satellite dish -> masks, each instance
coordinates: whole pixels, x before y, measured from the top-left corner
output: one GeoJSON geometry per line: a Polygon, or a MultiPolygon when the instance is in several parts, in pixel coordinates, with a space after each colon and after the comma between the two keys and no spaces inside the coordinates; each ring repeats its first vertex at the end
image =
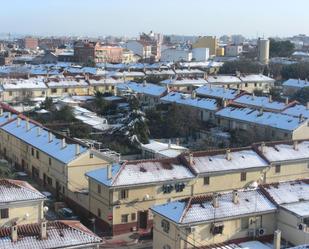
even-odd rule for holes
{"type": "Polygon", "coordinates": [[[49,208],[46,206],[43,207],[43,212],[46,213],[48,212],[49,208]]]}
{"type": "Polygon", "coordinates": [[[29,217],[30,216],[29,213],[26,213],[24,217],[24,220],[27,220],[29,217]]]}

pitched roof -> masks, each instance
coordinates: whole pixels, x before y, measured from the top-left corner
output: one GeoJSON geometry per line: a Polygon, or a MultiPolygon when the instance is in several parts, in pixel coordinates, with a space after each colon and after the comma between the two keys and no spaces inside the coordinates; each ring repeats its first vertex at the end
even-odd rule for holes
{"type": "Polygon", "coordinates": [[[304,117],[309,119],[309,110],[306,106],[298,104],[295,105],[284,110],[282,113],[286,114],[291,116],[298,117],[301,115],[304,117]]]}
{"type": "Polygon", "coordinates": [[[11,235],[11,228],[0,228],[0,248],[13,249],[22,249],[26,248],[39,249],[44,248],[48,249],[63,248],[70,248],[76,246],[84,246],[86,248],[99,244],[103,241],[78,221],[49,221],[47,224],[47,239],[40,239],[40,224],[37,223],[33,224],[19,225],[17,230],[18,232],[18,239],[16,242],[12,242],[10,237],[11,235]]]}
{"type": "Polygon", "coordinates": [[[196,93],[199,95],[211,97],[216,98],[226,99],[231,100],[236,98],[239,93],[237,89],[231,89],[229,88],[227,89],[223,87],[218,87],[209,85],[205,85],[196,89],[196,93]]]}
{"type": "Polygon", "coordinates": [[[130,82],[126,83],[121,83],[116,86],[117,88],[118,89],[127,91],[131,91],[135,93],[137,93],[149,95],[159,97],[166,91],[166,88],[155,84],[147,83],[143,83],[130,82]]]}
{"type": "Polygon", "coordinates": [[[87,176],[107,186],[115,186],[113,187],[131,185],[145,184],[149,184],[159,182],[180,180],[184,180],[189,179],[194,177],[193,173],[192,173],[188,167],[184,165],[176,158],[170,158],[168,159],[145,160],[137,161],[132,161],[122,164],[124,165],[114,164],[112,167],[112,179],[107,179],[107,168],[103,168],[92,171],[86,173],[86,177],[87,176]]]}
{"type": "Polygon", "coordinates": [[[306,80],[294,79],[290,79],[286,81],[281,84],[285,87],[291,87],[300,88],[309,87],[309,82],[306,80]]]}
{"type": "Polygon", "coordinates": [[[216,209],[212,203],[212,196],[208,195],[188,198],[187,199],[170,202],[162,205],[158,205],[150,208],[155,212],[179,224],[186,224],[204,222],[211,222],[215,220],[230,219],[240,216],[248,216],[257,213],[265,213],[274,212],[277,208],[260,192],[262,191],[258,190],[238,190],[239,202],[235,204],[232,200],[233,196],[233,192],[226,192],[218,195],[218,206],[216,209]]]}
{"type": "Polygon", "coordinates": [[[35,200],[41,200],[45,199],[45,196],[38,191],[29,184],[27,182],[23,181],[7,179],[0,179],[0,205],[4,203],[20,201],[35,200]]]}

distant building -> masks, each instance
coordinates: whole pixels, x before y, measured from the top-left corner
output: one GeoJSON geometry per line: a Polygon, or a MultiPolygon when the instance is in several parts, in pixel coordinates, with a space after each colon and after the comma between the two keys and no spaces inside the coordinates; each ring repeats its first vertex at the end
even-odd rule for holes
{"type": "Polygon", "coordinates": [[[215,37],[210,36],[206,36],[204,37],[200,37],[194,44],[193,42],[192,48],[209,48],[209,55],[211,56],[215,56],[217,54],[218,42],[217,38],[215,37]]]}
{"type": "Polygon", "coordinates": [[[141,57],[141,59],[145,60],[146,59],[150,59],[152,55],[152,47],[150,43],[143,41],[133,40],[131,40],[126,43],[126,48],[132,51],[133,51],[134,54],[136,54],[141,57]]]}
{"type": "Polygon", "coordinates": [[[192,51],[192,60],[197,61],[207,61],[209,58],[209,48],[193,48],[192,51]]]}
{"type": "Polygon", "coordinates": [[[269,55],[270,41],[267,39],[259,38],[258,41],[258,59],[260,63],[264,64],[268,64],[269,62],[269,55]]]}
{"type": "Polygon", "coordinates": [[[29,37],[25,37],[25,38],[20,40],[20,46],[25,49],[29,49],[34,50],[38,48],[38,40],[37,38],[29,37]]]}
{"type": "Polygon", "coordinates": [[[170,62],[189,61],[193,60],[192,59],[192,53],[191,51],[187,49],[175,48],[169,48],[162,51],[161,56],[161,61],[170,62]]]}
{"type": "Polygon", "coordinates": [[[239,45],[229,45],[225,47],[225,56],[234,57],[235,57],[241,54],[243,50],[243,47],[239,45]]]}

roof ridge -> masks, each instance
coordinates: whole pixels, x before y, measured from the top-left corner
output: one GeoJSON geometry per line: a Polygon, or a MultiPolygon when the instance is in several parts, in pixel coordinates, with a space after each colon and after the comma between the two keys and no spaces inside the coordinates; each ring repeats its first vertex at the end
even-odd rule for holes
{"type": "Polygon", "coordinates": [[[183,212],[179,220],[180,224],[183,220],[185,215],[188,211],[191,206],[192,199],[195,197],[191,196],[189,199],[185,208],[183,211],[183,212]]]}
{"type": "Polygon", "coordinates": [[[44,198],[46,197],[39,191],[30,185],[28,182],[19,180],[7,179],[3,179],[3,180],[8,182],[25,190],[41,196],[44,198]]]}

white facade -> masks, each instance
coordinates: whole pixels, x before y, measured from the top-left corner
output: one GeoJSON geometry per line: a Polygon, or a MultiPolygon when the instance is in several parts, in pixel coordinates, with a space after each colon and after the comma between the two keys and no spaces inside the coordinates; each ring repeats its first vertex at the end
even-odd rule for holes
{"type": "Polygon", "coordinates": [[[238,45],[228,45],[230,46],[226,46],[225,49],[225,56],[232,57],[238,56],[238,55],[242,53],[243,49],[243,47],[238,45]]]}
{"type": "Polygon", "coordinates": [[[143,59],[152,57],[151,56],[151,46],[146,45],[136,40],[131,40],[126,43],[126,48],[132,51],[133,51],[133,53],[138,55],[142,57],[143,59]]]}
{"type": "Polygon", "coordinates": [[[171,62],[182,61],[191,61],[192,59],[192,52],[188,50],[171,48],[169,49],[165,49],[161,54],[161,61],[171,62]]]}
{"type": "Polygon", "coordinates": [[[192,58],[196,60],[194,61],[207,61],[209,58],[209,48],[193,48],[192,51],[192,58]]]}

